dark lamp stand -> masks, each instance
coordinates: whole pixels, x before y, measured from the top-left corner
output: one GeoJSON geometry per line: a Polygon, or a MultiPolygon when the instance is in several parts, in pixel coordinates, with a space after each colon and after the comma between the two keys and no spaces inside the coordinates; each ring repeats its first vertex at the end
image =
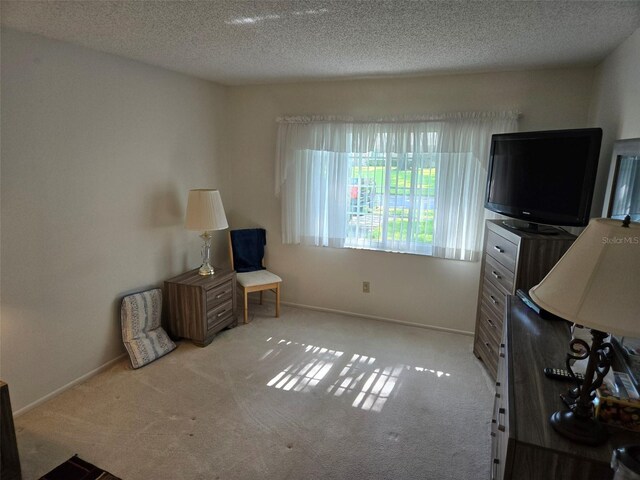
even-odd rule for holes
{"type": "Polygon", "coordinates": [[[573,377],[573,372],[570,365],[570,360],[581,360],[589,358],[583,384],[581,384],[576,380],[577,387],[572,391],[575,401],[568,411],[559,411],[552,414],[550,418],[551,425],[560,434],[577,442],[595,446],[604,443],[608,438],[608,433],[604,426],[594,418],[593,400],[597,389],[602,383],[605,376],[609,372],[613,349],[611,344],[603,340],[609,335],[604,332],[591,329],[592,342],[590,347],[584,340],[575,338],[570,342],[570,351],[567,355],[566,366],[573,377]]]}

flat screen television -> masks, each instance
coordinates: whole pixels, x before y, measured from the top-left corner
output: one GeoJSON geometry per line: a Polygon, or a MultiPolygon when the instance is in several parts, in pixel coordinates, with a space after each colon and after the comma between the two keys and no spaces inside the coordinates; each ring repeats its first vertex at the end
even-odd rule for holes
{"type": "Polygon", "coordinates": [[[602,134],[601,128],[578,129],[498,134],[492,135],[485,207],[490,210],[527,223],[507,222],[509,226],[526,230],[543,231],[537,224],[561,226],[584,226],[588,224],[598,164],[602,134]]]}

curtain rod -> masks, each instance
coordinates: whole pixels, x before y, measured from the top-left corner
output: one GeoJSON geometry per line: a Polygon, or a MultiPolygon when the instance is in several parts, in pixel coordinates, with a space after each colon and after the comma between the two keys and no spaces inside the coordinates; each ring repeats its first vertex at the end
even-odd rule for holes
{"type": "Polygon", "coordinates": [[[353,117],[332,115],[328,116],[318,115],[301,115],[283,116],[275,118],[277,123],[288,124],[330,123],[332,122],[341,123],[405,123],[454,120],[463,119],[485,119],[489,118],[493,119],[498,118],[517,119],[521,117],[522,113],[516,110],[508,110],[510,111],[484,112],[459,112],[425,115],[411,115],[388,117],[382,117],[360,118],[353,117]]]}

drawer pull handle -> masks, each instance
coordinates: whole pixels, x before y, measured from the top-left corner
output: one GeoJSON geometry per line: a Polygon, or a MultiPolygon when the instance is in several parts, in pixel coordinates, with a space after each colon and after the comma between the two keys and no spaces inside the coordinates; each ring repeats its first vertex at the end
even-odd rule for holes
{"type": "Polygon", "coordinates": [[[221,312],[217,314],[217,316],[218,318],[225,314],[227,310],[226,309],[221,312]]]}
{"type": "Polygon", "coordinates": [[[218,299],[222,297],[227,294],[227,291],[226,290],[222,292],[215,297],[215,299],[218,299]]]}
{"type": "Polygon", "coordinates": [[[490,299],[494,305],[498,305],[499,303],[497,299],[492,295],[490,295],[490,299]]]}
{"type": "MultiPolygon", "coordinates": [[[[498,421],[498,430],[502,432],[504,432],[506,431],[506,427],[498,421]]],[[[505,415],[506,411],[505,408],[499,408],[498,412],[499,416],[501,415],[505,415]]],[[[499,418],[498,419],[499,421],[499,418]]]]}
{"type": "Polygon", "coordinates": [[[496,245],[495,247],[494,245],[494,250],[495,250],[500,253],[504,253],[506,251],[500,247],[496,245]]]}
{"type": "Polygon", "coordinates": [[[491,273],[496,279],[500,279],[502,278],[501,275],[500,275],[494,270],[493,269],[491,273]]]}
{"type": "Polygon", "coordinates": [[[493,321],[488,318],[486,318],[486,320],[492,328],[496,328],[496,326],[493,321]]]}

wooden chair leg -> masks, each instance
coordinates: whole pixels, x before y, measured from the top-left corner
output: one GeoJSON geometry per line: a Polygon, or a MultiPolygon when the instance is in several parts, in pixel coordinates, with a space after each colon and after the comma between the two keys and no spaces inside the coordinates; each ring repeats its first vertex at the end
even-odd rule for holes
{"type": "Polygon", "coordinates": [[[276,317],[280,317],[280,284],[277,284],[276,287],[276,317]]]}
{"type": "Polygon", "coordinates": [[[248,293],[245,289],[244,291],[244,322],[245,324],[248,323],[248,293]]]}

